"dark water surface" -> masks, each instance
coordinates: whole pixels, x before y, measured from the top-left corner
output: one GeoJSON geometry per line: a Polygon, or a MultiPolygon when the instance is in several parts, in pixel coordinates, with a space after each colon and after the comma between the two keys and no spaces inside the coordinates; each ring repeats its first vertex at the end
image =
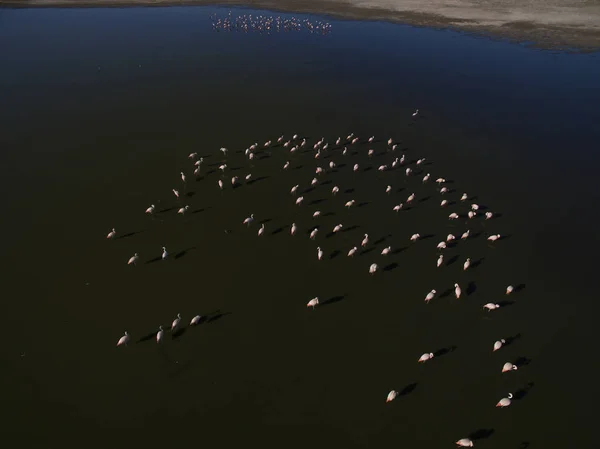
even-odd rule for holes
{"type": "Polygon", "coordinates": [[[0,10],[0,183],[3,201],[3,281],[1,358],[3,442],[25,448],[159,448],[169,446],[316,448],[453,447],[453,442],[474,433],[477,448],[594,448],[598,442],[595,426],[599,360],[593,345],[597,313],[598,185],[600,126],[600,56],[549,53],[457,34],[379,23],[334,21],[330,36],[286,32],[272,35],[212,32],[209,14],[225,9],[175,8],[0,10]],[[499,215],[495,220],[448,221],[449,212],[467,213],[468,204],[439,205],[442,197],[434,183],[421,184],[424,172],[449,179],[450,202],[467,192],[499,215]],[[308,138],[307,151],[291,155],[281,146],[261,151],[251,164],[242,153],[250,144],[297,133],[308,138]],[[157,347],[153,337],[159,325],[168,326],[180,312],[186,325],[195,314],[210,316],[204,323],[157,347]],[[436,269],[436,244],[451,232],[459,235],[468,228],[475,237],[445,251],[446,265],[436,269]],[[376,171],[404,153],[418,175],[407,178],[401,170],[376,171]],[[344,158],[332,142],[353,132],[362,138],[344,158]],[[220,146],[230,148],[223,192],[217,187],[220,146]],[[205,157],[201,177],[195,183],[188,154],[195,150],[205,157]],[[339,165],[307,193],[316,165],[339,165]],[[312,146],[323,135],[333,148],[315,161],[312,146]],[[348,259],[346,252],[361,241],[368,232],[372,247],[348,259]],[[391,208],[415,192],[414,207],[395,215],[391,208]],[[229,178],[250,173],[255,181],[232,190],[229,178]],[[183,189],[179,171],[187,173],[186,197],[176,201],[170,189],[183,189]],[[298,208],[288,190],[299,183],[306,203],[298,208]],[[507,410],[493,406],[510,391],[517,397],[507,410]],[[516,336],[511,344],[492,354],[494,340],[516,336]],[[114,347],[125,329],[133,336],[129,347],[114,347]],[[462,286],[464,297],[443,296],[456,281],[462,286]],[[314,295],[328,303],[312,311],[304,306],[314,295]],[[497,311],[484,312],[483,303],[510,301],[497,311]],[[521,363],[519,371],[500,374],[506,361],[521,363]],[[424,351],[438,354],[426,365],[415,362],[424,351]],[[161,212],[153,219],[142,212],[153,202],[161,212]],[[525,286],[511,297],[503,294],[508,284],[525,286]],[[322,226],[315,243],[306,236],[315,224],[322,226]],[[400,142],[396,152],[385,151],[389,136],[400,142]],[[485,237],[496,232],[508,237],[490,245],[485,237]],[[384,400],[391,389],[404,393],[388,405],[384,400]],[[252,212],[257,219],[249,230],[240,223],[252,212]],[[142,259],[136,268],[125,263],[137,251],[142,259]],[[439,294],[428,306],[422,301],[431,288],[439,294]],[[432,236],[409,246],[414,232],[432,236]],[[384,269],[372,278],[367,273],[372,262],[384,269]],[[461,268],[467,256],[478,265],[465,272],[461,268]],[[154,262],[166,245],[170,259],[154,262]],[[191,208],[183,218],[175,211],[185,203],[191,208]],[[418,169],[413,162],[422,156],[430,164],[418,169]],[[325,260],[317,262],[316,246],[324,248],[325,260]],[[347,232],[327,235],[340,222],[347,232]],[[292,221],[299,226],[298,236],[288,235],[292,221]],[[390,244],[394,253],[384,258],[379,252],[390,244]],[[266,222],[265,236],[256,237],[260,222],[266,222]],[[104,239],[113,226],[120,239],[104,239]],[[341,193],[333,200],[332,186],[340,185],[341,193]],[[324,215],[315,221],[310,215],[319,208],[324,215]],[[342,207],[351,198],[361,207],[342,207]],[[373,146],[363,142],[375,134],[373,146]]]}

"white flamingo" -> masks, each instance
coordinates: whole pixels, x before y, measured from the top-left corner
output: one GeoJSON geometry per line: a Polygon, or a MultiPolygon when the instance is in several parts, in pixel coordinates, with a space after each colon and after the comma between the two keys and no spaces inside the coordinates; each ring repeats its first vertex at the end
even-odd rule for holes
{"type": "Polygon", "coordinates": [[[442,241],[443,242],[439,242],[437,246],[437,249],[446,249],[447,247],[446,242],[442,241]]]}
{"type": "Polygon", "coordinates": [[[314,228],[311,232],[310,235],[310,239],[314,240],[317,234],[318,230],[318,228],[314,228]]]}
{"type": "Polygon", "coordinates": [[[224,185],[223,184],[222,180],[218,180],[218,185],[221,190],[223,190],[224,185]]]}
{"type": "Polygon", "coordinates": [[[503,339],[496,341],[493,346],[493,353],[501,348],[507,342],[503,339]]]}
{"type": "Polygon", "coordinates": [[[410,238],[410,240],[414,242],[418,240],[420,238],[420,234],[418,233],[413,234],[410,238]]]}
{"type": "Polygon", "coordinates": [[[384,248],[381,253],[381,255],[388,255],[391,251],[391,246],[387,246],[389,247],[384,248]]]}
{"type": "Polygon", "coordinates": [[[374,138],[374,136],[370,136],[372,137],[369,137],[368,141],[369,143],[373,142],[374,138]]]}
{"type": "Polygon", "coordinates": [[[355,164],[353,167],[353,171],[356,172],[359,170],[359,164],[355,164]]]}
{"type": "Polygon", "coordinates": [[[442,207],[446,206],[448,203],[448,201],[446,200],[442,200],[440,204],[442,207]]]}
{"type": "Polygon", "coordinates": [[[437,180],[436,178],[436,183],[441,184],[446,182],[447,181],[443,178],[438,178],[437,180]]]}
{"type": "Polygon", "coordinates": [[[319,261],[322,260],[324,252],[323,254],[323,252],[321,248],[319,246],[317,249],[317,256],[319,261]]]}
{"type": "Polygon", "coordinates": [[[364,247],[368,244],[369,240],[369,238],[368,234],[364,234],[364,238],[361,243],[361,246],[364,247]]]}
{"type": "Polygon", "coordinates": [[[419,109],[415,109],[417,110],[412,114],[412,117],[416,117],[418,115],[419,111],[419,109]]]}
{"type": "Polygon", "coordinates": [[[463,265],[463,270],[465,271],[469,268],[470,264],[470,258],[467,258],[463,265]]]}
{"type": "Polygon", "coordinates": [[[166,249],[163,245],[162,249],[163,251],[161,256],[162,260],[165,260],[168,256],[168,254],[166,249]]]}
{"type": "Polygon", "coordinates": [[[373,149],[369,149],[368,152],[368,156],[371,157],[372,157],[373,153],[374,155],[374,151],[373,149]]]}
{"type": "Polygon", "coordinates": [[[192,152],[194,153],[190,153],[188,157],[188,158],[193,159],[197,158],[198,154],[197,152],[192,152]]]}
{"type": "Polygon", "coordinates": [[[466,201],[468,198],[468,197],[467,193],[463,193],[460,200],[462,201],[466,201]]]}
{"type": "Polygon", "coordinates": [[[313,185],[317,184],[318,181],[317,178],[313,178],[311,182],[311,186],[315,186],[313,185]]]}
{"type": "Polygon", "coordinates": [[[406,176],[409,176],[412,171],[413,170],[409,167],[407,168],[406,168],[405,172],[406,176]]]}
{"type": "Polygon", "coordinates": [[[180,172],[182,181],[185,183],[186,181],[186,177],[184,173],[182,172],[180,172]]]}
{"type": "Polygon", "coordinates": [[[115,228],[111,228],[113,229],[107,234],[106,238],[109,239],[113,239],[115,237],[116,233],[116,232],[115,228]]]}
{"type": "Polygon", "coordinates": [[[449,215],[449,219],[454,220],[459,218],[459,215],[456,213],[452,213],[449,215]]]}
{"type": "Polygon", "coordinates": [[[425,300],[425,302],[428,304],[434,297],[437,292],[435,289],[433,289],[426,295],[425,300]]]}
{"type": "Polygon", "coordinates": [[[339,188],[338,186],[334,186],[332,190],[332,194],[335,195],[339,192],[339,188]]]}
{"type": "Polygon", "coordinates": [[[502,369],[502,373],[504,373],[510,371],[517,370],[518,368],[517,366],[509,362],[507,362],[503,365],[502,369]]]}
{"type": "Polygon", "coordinates": [[[138,253],[135,253],[128,261],[128,265],[134,264],[132,265],[137,265],[137,263],[139,259],[138,253]]]}
{"type": "Polygon", "coordinates": [[[265,224],[263,223],[262,222],[261,227],[258,231],[258,236],[262,236],[264,234],[265,228],[265,224]]]}
{"type": "Polygon", "coordinates": [[[425,183],[430,179],[430,175],[428,172],[423,178],[422,182],[425,183]]]}
{"type": "Polygon", "coordinates": [[[153,203],[151,206],[146,209],[145,213],[150,214],[150,215],[154,214],[155,210],[155,206],[153,203]]]}
{"type": "Polygon", "coordinates": [[[123,336],[118,340],[117,345],[117,346],[126,345],[128,344],[130,340],[130,336],[127,331],[125,331],[123,336]]]}
{"type": "Polygon", "coordinates": [[[237,184],[238,178],[239,177],[236,176],[232,177],[231,182],[232,186],[235,186],[237,184]]]}
{"type": "Polygon", "coordinates": [[[416,165],[421,165],[426,159],[427,158],[422,158],[418,160],[417,159],[416,165]]]}
{"type": "Polygon", "coordinates": [[[175,189],[172,189],[173,192],[177,199],[178,197],[179,199],[180,194],[178,193],[180,192],[175,189]]]}
{"type": "Polygon", "coordinates": [[[514,291],[514,287],[511,285],[509,285],[506,289],[506,294],[508,295],[512,293],[514,291]]]}
{"type": "Polygon", "coordinates": [[[292,236],[295,235],[296,231],[297,231],[297,227],[295,223],[292,223],[292,224],[291,228],[290,233],[292,236]]]}
{"type": "Polygon", "coordinates": [[[488,241],[494,242],[500,239],[501,237],[500,233],[495,235],[492,235],[487,238],[488,241]]]}
{"type": "Polygon", "coordinates": [[[251,214],[251,215],[243,220],[243,224],[247,225],[249,227],[254,220],[254,214],[251,214]]]}
{"type": "Polygon", "coordinates": [[[350,200],[352,201],[349,201],[345,203],[345,207],[349,208],[353,206],[355,204],[355,200],[350,200]]]}
{"type": "Polygon", "coordinates": [[[389,184],[386,188],[385,192],[388,194],[392,191],[392,188],[389,184]]]}
{"type": "Polygon", "coordinates": [[[489,311],[494,310],[500,307],[500,306],[501,305],[492,303],[488,303],[484,305],[483,308],[489,311]]]}
{"type": "Polygon", "coordinates": [[[156,342],[159,343],[163,340],[164,333],[163,328],[162,326],[159,326],[159,329],[156,335],[156,342]]]}
{"type": "Polygon", "coordinates": [[[185,212],[189,209],[189,205],[185,205],[187,206],[181,208],[178,210],[178,214],[183,214],[181,215],[185,214],[185,212]]]}
{"type": "Polygon", "coordinates": [[[176,318],[173,320],[171,328],[171,332],[175,331],[179,326],[181,322],[181,315],[182,314],[178,313],[176,318]]]}
{"type": "Polygon", "coordinates": [[[407,203],[411,203],[415,198],[415,193],[412,193],[407,199],[407,203]]]}
{"type": "Polygon", "coordinates": [[[393,139],[391,138],[389,138],[388,142],[387,142],[389,146],[391,146],[393,142],[393,139]]]}
{"type": "Polygon", "coordinates": [[[375,263],[374,263],[370,265],[369,272],[371,275],[375,274],[378,269],[378,265],[375,263]]]}
{"type": "Polygon", "coordinates": [[[349,256],[347,257],[351,257],[357,252],[358,248],[356,247],[352,247],[354,248],[350,249],[347,255],[349,256]]]}
{"type": "Polygon", "coordinates": [[[321,212],[319,211],[315,211],[312,216],[314,217],[312,218],[316,218],[320,216],[321,214],[321,212]]]}
{"type": "Polygon", "coordinates": [[[440,189],[440,193],[443,194],[447,193],[448,191],[449,190],[445,187],[443,187],[440,189]]]}
{"type": "Polygon", "coordinates": [[[393,211],[398,212],[402,209],[403,205],[401,202],[400,204],[399,204],[395,206],[394,205],[393,211]]]}
{"type": "Polygon", "coordinates": [[[303,201],[304,200],[303,196],[301,196],[297,198],[295,202],[296,205],[300,205],[303,201]]]}
{"type": "Polygon", "coordinates": [[[333,229],[333,232],[336,233],[340,231],[343,227],[343,225],[341,224],[336,225],[333,229]]]}
{"type": "Polygon", "coordinates": [[[425,353],[423,354],[422,354],[418,361],[418,362],[423,363],[433,358],[435,354],[431,353],[425,353]]]}
{"type": "Polygon", "coordinates": [[[386,399],[386,403],[393,401],[397,396],[398,394],[395,390],[391,390],[388,394],[386,399]]]}
{"type": "Polygon", "coordinates": [[[455,442],[455,444],[459,447],[473,447],[474,445],[473,441],[468,438],[463,438],[455,442]]]}
{"type": "Polygon", "coordinates": [[[194,165],[200,167],[204,159],[202,158],[204,157],[200,157],[194,164],[194,165]]]}
{"type": "Polygon", "coordinates": [[[513,397],[512,393],[509,393],[508,396],[509,397],[503,398],[496,404],[496,407],[498,407],[502,408],[510,406],[512,401],[511,400],[513,397]]]}
{"type": "Polygon", "coordinates": [[[469,219],[473,219],[476,215],[477,214],[473,211],[469,211],[467,215],[469,219]]]}
{"type": "Polygon", "coordinates": [[[443,255],[440,255],[438,259],[437,260],[437,267],[440,267],[442,265],[443,261],[443,255]]]}
{"type": "Polygon", "coordinates": [[[448,234],[446,240],[446,242],[450,242],[456,239],[456,237],[452,234],[448,234]]]}
{"type": "Polygon", "coordinates": [[[472,203],[471,208],[474,211],[478,211],[479,209],[479,205],[475,204],[473,204],[472,203]]]}
{"type": "Polygon", "coordinates": [[[290,189],[290,193],[293,195],[296,194],[297,191],[299,187],[299,185],[294,185],[296,186],[293,186],[291,190],[290,189]]]}
{"type": "Polygon", "coordinates": [[[461,240],[465,240],[469,237],[470,233],[470,230],[468,230],[462,234],[461,239],[461,240]]]}
{"type": "Polygon", "coordinates": [[[316,297],[312,299],[307,303],[307,307],[312,307],[313,310],[319,303],[319,299],[320,298],[316,297]]]}
{"type": "MultiPolygon", "coordinates": [[[[227,167],[227,164],[223,164],[219,166],[219,168],[223,173],[227,167]]],[[[251,154],[253,154],[252,152],[251,154]]]]}
{"type": "Polygon", "coordinates": [[[455,290],[455,295],[457,299],[461,299],[460,298],[462,292],[460,286],[456,283],[454,284],[455,290]]]}
{"type": "Polygon", "coordinates": [[[202,319],[201,315],[195,315],[190,322],[190,326],[195,326],[199,324],[200,324],[201,319],[202,319]]]}

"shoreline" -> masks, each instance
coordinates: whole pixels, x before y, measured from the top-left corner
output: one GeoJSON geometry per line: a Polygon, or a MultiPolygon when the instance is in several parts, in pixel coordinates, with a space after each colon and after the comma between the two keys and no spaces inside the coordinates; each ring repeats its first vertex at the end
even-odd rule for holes
{"type": "Polygon", "coordinates": [[[431,0],[426,3],[416,0],[252,0],[106,0],[0,0],[0,8],[54,8],[135,7],[198,6],[244,7],[291,13],[303,13],[330,16],[337,19],[384,21],[437,29],[446,29],[515,42],[542,49],[555,50],[569,50],[579,52],[591,52],[600,51],[600,0],[588,0],[583,6],[579,0],[534,0],[523,6],[516,0],[483,0],[476,4],[468,0],[455,0],[450,7],[447,1],[431,0]]]}

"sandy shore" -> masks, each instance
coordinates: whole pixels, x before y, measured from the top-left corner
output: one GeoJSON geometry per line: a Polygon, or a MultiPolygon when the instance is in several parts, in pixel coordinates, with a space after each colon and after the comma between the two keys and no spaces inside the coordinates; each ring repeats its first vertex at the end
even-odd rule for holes
{"type": "Polygon", "coordinates": [[[571,48],[584,51],[600,50],[600,0],[531,0],[527,1],[509,0],[304,0],[152,0],[0,0],[0,6],[23,7],[59,7],[125,6],[204,5],[216,4],[246,6],[284,11],[326,14],[341,18],[394,21],[419,26],[455,29],[519,41],[526,41],[543,48],[571,48]]]}

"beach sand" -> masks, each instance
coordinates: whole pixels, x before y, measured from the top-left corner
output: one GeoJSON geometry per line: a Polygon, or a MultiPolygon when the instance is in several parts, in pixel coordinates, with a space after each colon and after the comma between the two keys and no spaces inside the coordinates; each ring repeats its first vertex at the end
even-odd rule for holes
{"type": "Polygon", "coordinates": [[[246,6],[292,12],[325,14],[347,19],[381,20],[393,21],[418,26],[453,29],[529,43],[542,48],[567,48],[582,51],[594,51],[600,49],[600,0],[531,0],[524,2],[513,0],[483,0],[477,1],[459,0],[339,0],[221,0],[217,2],[211,0],[0,0],[0,6],[21,7],[80,7],[194,5],[208,5],[212,4],[246,6]]]}

